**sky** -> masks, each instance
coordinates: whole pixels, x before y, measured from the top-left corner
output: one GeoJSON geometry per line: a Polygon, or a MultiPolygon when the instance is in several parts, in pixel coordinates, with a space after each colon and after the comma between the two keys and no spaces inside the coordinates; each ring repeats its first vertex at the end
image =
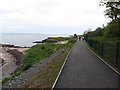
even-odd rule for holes
{"type": "Polygon", "coordinates": [[[99,6],[100,2],[100,0],[0,0],[0,33],[32,33],[51,34],[83,34],[84,31],[89,29],[94,30],[98,27],[102,27],[103,24],[105,24],[110,21],[104,16],[105,7],[99,6]]]}

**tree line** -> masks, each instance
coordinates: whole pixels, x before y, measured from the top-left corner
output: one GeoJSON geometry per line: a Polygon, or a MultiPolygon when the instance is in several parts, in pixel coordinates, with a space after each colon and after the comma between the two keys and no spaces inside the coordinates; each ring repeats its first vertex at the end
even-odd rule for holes
{"type": "Polygon", "coordinates": [[[105,12],[104,10],[104,15],[111,19],[111,21],[106,25],[108,26],[99,27],[94,31],[92,31],[88,30],[84,32],[84,36],[87,37],[91,37],[102,36],[106,38],[114,38],[112,37],[120,38],[120,0],[101,0],[100,5],[101,6],[105,6],[106,8],[105,12]]]}

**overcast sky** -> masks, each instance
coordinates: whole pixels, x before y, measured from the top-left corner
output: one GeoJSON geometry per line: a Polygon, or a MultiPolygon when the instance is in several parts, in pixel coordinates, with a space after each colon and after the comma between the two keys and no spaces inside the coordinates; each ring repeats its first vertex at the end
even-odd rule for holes
{"type": "Polygon", "coordinates": [[[105,24],[109,21],[107,20],[109,19],[105,18],[103,11],[104,13],[105,8],[100,6],[99,7],[100,1],[101,0],[0,0],[0,28],[3,33],[33,33],[52,34],[75,34],[73,33],[81,34],[86,30],[90,28],[93,30],[96,28],[105,24]]]}

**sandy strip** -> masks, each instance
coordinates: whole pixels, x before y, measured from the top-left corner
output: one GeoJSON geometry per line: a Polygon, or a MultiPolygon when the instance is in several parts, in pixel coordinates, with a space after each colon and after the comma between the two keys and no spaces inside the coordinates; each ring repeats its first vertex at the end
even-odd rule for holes
{"type": "Polygon", "coordinates": [[[17,69],[16,61],[17,61],[13,55],[11,55],[9,52],[6,51],[9,50],[9,49],[12,50],[12,49],[15,49],[18,50],[19,52],[25,53],[25,52],[28,48],[12,48],[11,47],[9,48],[9,47],[5,47],[5,48],[0,47],[0,65],[1,67],[0,67],[0,80],[10,76],[11,73],[13,73],[17,69]],[[4,60],[2,61],[2,60],[4,60]],[[4,62],[3,61],[4,61],[4,62]],[[2,75],[1,74],[2,74],[2,75]]]}

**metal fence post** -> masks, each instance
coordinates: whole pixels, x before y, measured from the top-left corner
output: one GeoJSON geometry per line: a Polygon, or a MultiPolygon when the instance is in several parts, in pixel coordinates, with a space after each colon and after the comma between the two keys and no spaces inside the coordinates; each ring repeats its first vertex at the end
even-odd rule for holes
{"type": "Polygon", "coordinates": [[[103,58],[103,41],[101,44],[101,55],[103,58]]]}
{"type": "Polygon", "coordinates": [[[118,60],[118,41],[116,44],[116,66],[117,68],[118,60]]]}

